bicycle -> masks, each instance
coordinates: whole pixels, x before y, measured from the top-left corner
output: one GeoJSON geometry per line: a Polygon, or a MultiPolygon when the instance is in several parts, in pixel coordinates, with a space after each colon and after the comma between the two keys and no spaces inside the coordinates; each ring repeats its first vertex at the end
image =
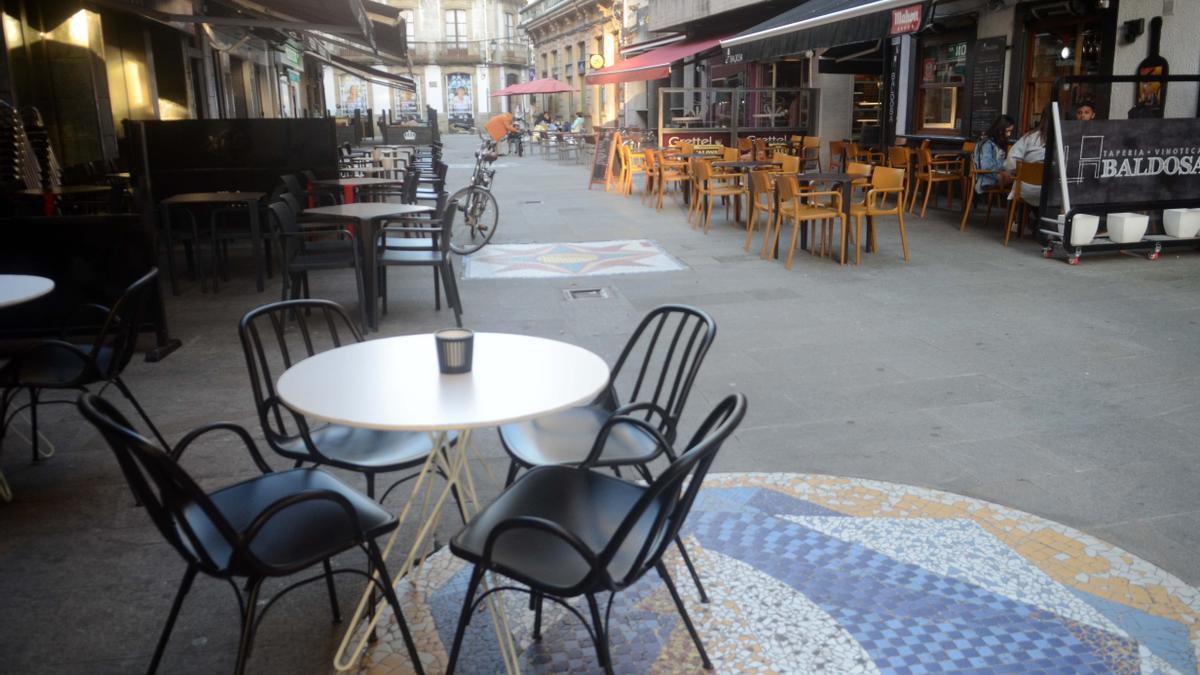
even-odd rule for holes
{"type": "Polygon", "coordinates": [[[450,248],[461,256],[476,252],[488,243],[495,232],[499,218],[498,202],[489,190],[496,171],[489,166],[500,156],[496,151],[497,144],[489,138],[484,138],[480,148],[475,154],[476,160],[470,184],[451,195],[450,200],[458,202],[457,211],[463,214],[463,218],[457,218],[451,228],[450,248]]]}

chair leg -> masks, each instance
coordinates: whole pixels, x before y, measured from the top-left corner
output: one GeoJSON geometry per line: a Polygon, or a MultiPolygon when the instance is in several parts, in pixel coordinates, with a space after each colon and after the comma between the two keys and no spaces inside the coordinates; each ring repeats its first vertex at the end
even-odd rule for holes
{"type": "Polygon", "coordinates": [[[927,183],[927,187],[920,217],[923,218],[925,217],[928,204],[931,194],[933,190],[933,184],[931,181],[927,183]]]}
{"type": "Polygon", "coordinates": [[[903,254],[905,262],[908,262],[909,258],[905,231],[904,218],[902,212],[897,213],[899,223],[900,239],[901,239],[903,254]]]}
{"type": "Polygon", "coordinates": [[[975,194],[974,186],[967,194],[963,215],[960,225],[960,232],[965,231],[966,223],[972,207],[975,194]]]}
{"type": "Polygon", "coordinates": [[[322,561],[325,574],[325,578],[330,600],[334,625],[339,624],[342,622],[331,565],[329,559],[322,561]]]}
{"type": "Polygon", "coordinates": [[[30,403],[31,434],[32,461],[36,463],[40,460],[37,408],[37,404],[40,392],[35,388],[29,388],[30,403]]]}
{"type": "Polygon", "coordinates": [[[515,460],[511,460],[504,485],[506,489],[513,483],[520,469],[520,465],[515,460]]]}
{"type": "Polygon", "coordinates": [[[533,593],[531,596],[531,601],[534,605],[534,609],[535,615],[532,636],[533,641],[540,641],[542,637],[541,631],[542,621],[543,599],[540,593],[533,593]]]}
{"type": "Polygon", "coordinates": [[[250,579],[249,584],[249,591],[247,596],[242,633],[240,641],[235,668],[235,675],[244,675],[246,664],[250,656],[254,634],[256,629],[257,602],[263,579],[250,579]]]}
{"type": "Polygon", "coordinates": [[[699,575],[690,557],[685,548],[681,538],[677,533],[675,540],[677,548],[696,587],[701,603],[707,604],[709,600],[699,575]]]}
{"type": "Polygon", "coordinates": [[[670,594],[701,657],[705,669],[711,670],[713,666],[700,637],[697,632],[672,580],[665,566],[660,560],[656,565],[656,569],[667,587],[670,594]]]}
{"type": "Polygon", "coordinates": [[[194,565],[189,565],[179,587],[158,642],[150,665],[147,672],[152,675],[156,672],[184,599],[190,589],[198,570],[194,565]]]}
{"type": "MultiPolygon", "coordinates": [[[[793,233],[785,266],[789,270],[791,269],[795,252],[799,230],[802,225],[807,226],[799,219],[798,214],[793,226],[793,233]]],[[[814,244],[814,242],[810,242],[810,246],[814,244]]]]}
{"type": "Polygon", "coordinates": [[[440,274],[439,270],[436,266],[433,270],[434,280],[435,302],[435,311],[440,311],[441,307],[441,303],[440,274]]]}
{"type": "Polygon", "coordinates": [[[1011,201],[1006,215],[1005,226],[1004,247],[1008,246],[1012,228],[1016,213],[1017,205],[1016,200],[1011,201]]]}
{"type": "Polygon", "coordinates": [[[594,629],[595,647],[599,663],[606,675],[612,675],[613,671],[609,649],[608,638],[594,594],[588,593],[586,597],[594,629]]]}
{"type": "Polygon", "coordinates": [[[464,596],[463,606],[459,618],[446,669],[447,675],[452,675],[454,672],[465,631],[470,619],[475,592],[483,576],[483,568],[477,564],[473,569],[471,578],[464,596]]]}
{"type": "Polygon", "coordinates": [[[132,405],[150,429],[165,451],[170,451],[172,446],[168,444],[156,426],[136,399],[131,391],[119,376],[115,376],[112,380],[122,394],[132,405]]]}
{"type": "MultiPolygon", "coordinates": [[[[400,603],[393,587],[392,580],[387,570],[377,544],[372,540],[368,539],[366,543],[369,557],[380,576],[379,583],[388,602],[392,608],[394,615],[417,675],[424,675],[423,667],[419,658],[419,654],[403,613],[400,603]]],[[[473,593],[473,587],[468,594],[469,599],[473,593]]]]}

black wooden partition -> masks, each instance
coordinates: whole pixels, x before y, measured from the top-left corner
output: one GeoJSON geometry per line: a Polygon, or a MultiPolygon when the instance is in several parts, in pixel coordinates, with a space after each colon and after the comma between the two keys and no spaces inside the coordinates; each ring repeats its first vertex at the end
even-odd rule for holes
{"type": "Polygon", "coordinates": [[[280,184],[280,175],[310,170],[321,178],[337,178],[338,160],[334,120],[330,118],[125,121],[130,149],[130,166],[134,184],[140,188],[150,207],[166,197],[182,193],[222,191],[253,191],[269,193],[280,184]]]}
{"type": "MultiPolygon", "coordinates": [[[[42,298],[0,310],[0,341],[55,336],[61,332],[78,335],[96,335],[104,318],[94,313],[76,313],[78,306],[88,303],[110,306],[132,282],[144,275],[156,263],[152,241],[141,217],[134,214],[37,217],[0,219],[0,273],[44,276],[56,282],[54,290],[42,298]]],[[[157,345],[147,354],[147,360],[156,361],[180,345],[169,337],[162,299],[159,284],[155,288],[143,331],[155,333],[157,345]]]]}

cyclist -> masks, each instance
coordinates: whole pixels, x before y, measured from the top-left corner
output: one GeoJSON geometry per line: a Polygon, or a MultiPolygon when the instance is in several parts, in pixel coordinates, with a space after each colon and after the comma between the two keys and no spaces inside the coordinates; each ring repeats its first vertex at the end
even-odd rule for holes
{"type": "Polygon", "coordinates": [[[492,141],[497,143],[502,140],[506,139],[517,142],[517,152],[518,156],[523,156],[523,147],[521,141],[521,130],[513,124],[513,114],[505,112],[491,118],[485,125],[485,129],[492,141]]]}

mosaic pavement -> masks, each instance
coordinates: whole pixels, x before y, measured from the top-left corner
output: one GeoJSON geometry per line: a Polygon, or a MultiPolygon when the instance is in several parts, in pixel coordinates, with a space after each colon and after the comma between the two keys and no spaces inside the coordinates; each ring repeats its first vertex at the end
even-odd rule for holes
{"type": "MultiPolygon", "coordinates": [[[[679,558],[668,558],[678,585],[719,673],[778,673],[1196,673],[1200,641],[1200,592],[1152,565],[1079,531],[1021,512],[966,497],[909,486],[867,480],[796,474],[717,474],[709,477],[684,530],[712,602],[702,606],[679,558]]],[[[662,583],[652,574],[616,595],[610,627],[616,672],[699,672],[701,663],[662,583]]],[[[443,548],[428,560],[421,574],[401,587],[408,617],[428,672],[443,672],[469,570],[443,548]]],[[[531,642],[532,616],[524,596],[509,592],[504,602],[525,673],[599,672],[586,631],[573,616],[547,602],[542,642],[531,642]]],[[[465,640],[459,673],[495,673],[503,670],[489,614],[474,616],[465,640]]],[[[392,627],[367,654],[361,673],[373,675],[411,672],[396,626],[392,627]]]]}
{"type": "Polygon", "coordinates": [[[535,244],[490,244],[478,253],[465,257],[465,279],[493,278],[547,278],[676,271],[685,269],[684,265],[651,240],[615,240],[613,241],[535,244]]]}

